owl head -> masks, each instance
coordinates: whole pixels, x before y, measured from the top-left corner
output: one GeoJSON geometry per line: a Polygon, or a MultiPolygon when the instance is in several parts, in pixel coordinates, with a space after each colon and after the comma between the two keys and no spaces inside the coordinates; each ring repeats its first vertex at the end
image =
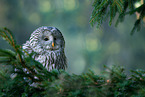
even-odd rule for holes
{"type": "Polygon", "coordinates": [[[34,52],[39,53],[55,52],[64,51],[65,43],[62,33],[56,28],[54,27],[43,26],[38,28],[31,34],[31,36],[29,41],[31,49],[33,49],[34,52]]]}

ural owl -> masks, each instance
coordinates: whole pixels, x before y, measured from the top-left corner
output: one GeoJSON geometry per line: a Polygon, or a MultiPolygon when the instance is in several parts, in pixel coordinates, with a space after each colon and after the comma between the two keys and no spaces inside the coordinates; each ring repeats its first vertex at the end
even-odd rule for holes
{"type": "Polygon", "coordinates": [[[24,44],[23,44],[22,48],[28,53],[30,54],[30,53],[34,52],[33,58],[37,61],[38,61],[49,71],[51,71],[53,69],[57,69],[57,70],[61,69],[65,69],[67,65],[66,58],[64,50],[65,46],[65,41],[62,34],[57,28],[53,27],[42,26],[42,27],[37,28],[31,35],[29,40],[24,44]]]}

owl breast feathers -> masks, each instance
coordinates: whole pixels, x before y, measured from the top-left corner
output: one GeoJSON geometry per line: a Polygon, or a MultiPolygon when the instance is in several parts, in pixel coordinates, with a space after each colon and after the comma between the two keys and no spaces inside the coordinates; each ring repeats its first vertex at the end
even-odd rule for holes
{"type": "Polygon", "coordinates": [[[40,27],[35,30],[31,35],[29,40],[24,44],[23,44],[22,48],[29,54],[33,53],[34,52],[33,58],[37,61],[38,61],[49,71],[51,71],[53,69],[65,69],[67,67],[67,63],[65,54],[64,50],[65,46],[65,41],[62,34],[57,28],[53,27],[52,27],[42,26],[44,27],[40,27]]]}

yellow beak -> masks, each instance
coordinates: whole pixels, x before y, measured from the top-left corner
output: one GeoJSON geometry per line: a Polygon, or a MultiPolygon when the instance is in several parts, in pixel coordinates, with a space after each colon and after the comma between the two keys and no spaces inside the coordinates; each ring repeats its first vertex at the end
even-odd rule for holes
{"type": "Polygon", "coordinates": [[[52,47],[54,47],[54,42],[52,42],[52,47]]]}

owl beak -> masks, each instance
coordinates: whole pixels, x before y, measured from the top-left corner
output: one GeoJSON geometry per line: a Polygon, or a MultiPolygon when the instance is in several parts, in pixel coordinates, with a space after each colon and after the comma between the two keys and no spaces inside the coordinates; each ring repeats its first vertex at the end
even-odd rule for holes
{"type": "Polygon", "coordinates": [[[52,42],[52,47],[54,47],[54,42],[52,42]]]}

